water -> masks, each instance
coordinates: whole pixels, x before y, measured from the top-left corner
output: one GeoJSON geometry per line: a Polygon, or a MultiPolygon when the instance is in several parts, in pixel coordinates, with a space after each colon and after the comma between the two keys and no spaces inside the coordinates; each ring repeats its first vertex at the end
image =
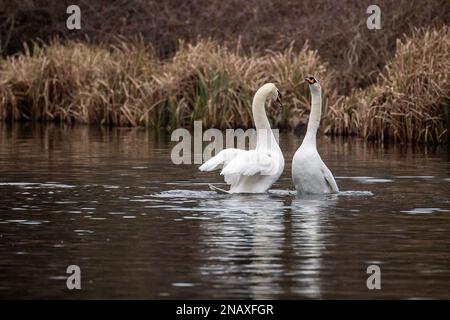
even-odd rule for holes
{"type": "Polygon", "coordinates": [[[293,135],[281,135],[282,148],[286,159],[286,171],[269,193],[262,195],[220,195],[208,190],[207,183],[222,183],[218,174],[197,172],[197,165],[172,165],[170,159],[171,142],[168,137],[139,129],[66,128],[57,126],[1,125],[0,134],[0,298],[288,298],[450,298],[450,160],[446,149],[392,145],[383,147],[352,139],[320,138],[319,148],[324,160],[333,172],[342,191],[337,195],[296,198],[290,180],[290,161],[301,139],[293,135]],[[66,268],[70,265],[80,265],[82,290],[69,291],[66,287],[66,268]],[[369,291],[366,286],[367,267],[372,264],[380,265],[382,290],[369,291]]]}

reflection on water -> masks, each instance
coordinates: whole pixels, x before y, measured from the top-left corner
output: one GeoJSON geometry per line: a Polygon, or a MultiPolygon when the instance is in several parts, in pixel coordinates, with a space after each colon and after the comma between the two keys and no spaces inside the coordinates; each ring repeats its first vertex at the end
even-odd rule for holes
{"type": "Polygon", "coordinates": [[[221,209],[210,213],[211,219],[201,225],[201,241],[206,244],[203,254],[206,258],[204,264],[200,266],[200,271],[214,286],[218,290],[228,290],[236,294],[246,295],[252,298],[271,298],[282,292],[279,283],[284,270],[282,260],[285,237],[284,212],[285,206],[282,199],[273,198],[268,195],[243,195],[239,196],[227,196],[217,199],[208,199],[200,202],[200,207],[221,209]]]}
{"type": "Polygon", "coordinates": [[[286,199],[272,196],[283,192],[276,190],[267,195],[257,195],[225,196],[221,198],[202,201],[199,206],[207,210],[214,208],[210,215],[211,219],[202,224],[202,240],[209,245],[204,253],[208,258],[205,264],[201,266],[201,271],[215,286],[218,290],[225,289],[246,295],[255,299],[264,299],[273,298],[283,294],[284,288],[279,284],[285,275],[293,277],[298,281],[291,291],[300,296],[316,298],[320,296],[320,283],[321,253],[325,245],[324,235],[320,229],[321,223],[325,222],[328,208],[336,203],[337,195],[303,197],[296,200],[294,191],[287,194],[293,197],[286,199]],[[293,252],[293,259],[301,263],[295,265],[295,270],[287,270],[284,261],[286,248],[293,252]]]}
{"type": "Polygon", "coordinates": [[[296,279],[298,283],[294,291],[302,296],[313,298],[321,298],[321,281],[320,272],[322,268],[323,252],[327,245],[327,230],[321,230],[327,225],[328,217],[331,207],[335,206],[338,198],[338,195],[327,195],[325,196],[305,196],[300,199],[295,199],[292,201],[293,241],[293,249],[295,253],[303,258],[302,263],[299,268],[299,273],[296,279]]]}
{"type": "Polygon", "coordinates": [[[123,129],[72,128],[55,126],[0,126],[0,297],[31,298],[284,298],[450,298],[450,163],[446,149],[392,145],[388,146],[371,145],[356,139],[320,139],[319,148],[326,163],[333,171],[342,192],[336,195],[297,197],[290,182],[290,161],[301,139],[292,135],[281,135],[281,141],[286,160],[286,171],[269,193],[262,195],[224,195],[209,191],[207,184],[223,182],[218,174],[199,173],[195,165],[174,166],[170,162],[171,144],[168,137],[137,128],[123,129]],[[66,269],[69,264],[78,264],[82,271],[82,291],[71,292],[65,288],[66,269]],[[382,291],[369,291],[366,287],[366,267],[371,264],[380,264],[382,272],[382,291]]]}

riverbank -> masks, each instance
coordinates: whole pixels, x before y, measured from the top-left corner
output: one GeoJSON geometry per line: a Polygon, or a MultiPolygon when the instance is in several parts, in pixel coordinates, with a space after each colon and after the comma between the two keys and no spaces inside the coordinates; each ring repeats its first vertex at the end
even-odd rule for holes
{"type": "Polygon", "coordinates": [[[309,108],[309,91],[302,78],[308,74],[313,74],[321,80],[325,95],[322,129],[325,134],[356,135],[372,140],[423,143],[446,143],[449,125],[448,118],[450,95],[450,27],[416,30],[410,37],[398,39],[395,56],[377,77],[376,83],[363,89],[354,88],[349,96],[337,95],[337,88],[341,74],[322,60],[317,51],[311,49],[306,42],[299,51],[292,46],[282,52],[268,51],[262,54],[244,54],[238,47],[232,50],[207,40],[192,44],[180,43],[178,51],[169,59],[161,60],[150,45],[140,40],[131,41],[119,40],[107,45],[93,45],[80,42],[53,42],[47,45],[35,46],[16,56],[3,59],[0,63],[0,120],[59,121],[73,123],[95,123],[101,125],[154,127],[166,130],[192,125],[194,120],[202,120],[205,127],[230,128],[251,127],[251,100],[256,89],[265,82],[276,82],[283,93],[283,109],[270,103],[266,112],[275,127],[302,131],[307,123],[309,108]]]}

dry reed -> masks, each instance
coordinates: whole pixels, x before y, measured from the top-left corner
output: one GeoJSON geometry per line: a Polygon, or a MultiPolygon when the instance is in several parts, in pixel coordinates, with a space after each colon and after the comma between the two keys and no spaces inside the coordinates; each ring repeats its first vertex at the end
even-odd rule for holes
{"type": "Polygon", "coordinates": [[[156,67],[156,61],[143,43],[133,44],[121,42],[109,49],[73,42],[63,45],[57,41],[41,48],[35,44],[31,50],[27,49],[25,53],[16,57],[9,57],[0,64],[2,103],[0,110],[0,117],[4,119],[53,120],[88,123],[99,123],[119,125],[138,125],[139,118],[147,107],[147,103],[150,92],[144,79],[151,77],[153,71],[156,67]]]}
{"type": "Polygon", "coordinates": [[[233,49],[239,42],[245,50],[254,50],[260,53],[267,49],[279,51],[287,48],[295,39],[295,50],[300,50],[304,42],[309,41],[312,49],[318,50],[321,58],[335,70],[338,81],[336,87],[340,94],[349,94],[352,88],[365,87],[375,82],[377,75],[394,54],[396,39],[405,34],[410,35],[415,27],[434,27],[450,23],[450,0],[411,1],[407,0],[349,1],[311,0],[203,0],[189,1],[175,0],[153,1],[109,1],[107,6],[104,1],[76,0],[82,11],[82,29],[74,31],[66,28],[66,8],[74,1],[66,0],[38,0],[14,1],[0,0],[0,54],[7,55],[22,51],[23,43],[41,39],[46,42],[58,34],[62,39],[81,40],[88,38],[95,43],[109,41],[119,34],[128,38],[139,35],[154,46],[159,56],[164,58],[171,57],[177,52],[179,39],[191,43],[198,37],[212,39],[233,49]],[[382,30],[368,30],[366,26],[366,8],[372,4],[377,4],[382,9],[382,30]]]}
{"type": "Polygon", "coordinates": [[[307,117],[298,118],[298,112],[303,116],[307,101],[307,87],[302,79],[308,74],[316,74],[326,84],[330,82],[326,68],[321,62],[316,52],[309,49],[307,43],[299,53],[290,48],[281,53],[269,52],[263,55],[247,56],[240,53],[238,49],[232,51],[211,41],[200,41],[195,45],[181,44],[175,57],[163,62],[157,61],[150,48],[139,42],[131,44],[121,41],[107,47],[92,46],[76,42],[63,45],[57,41],[43,48],[36,46],[22,55],[7,58],[0,66],[2,101],[0,108],[0,118],[7,119],[51,120],[112,125],[143,125],[167,129],[189,125],[195,120],[202,120],[205,126],[223,128],[252,126],[251,105],[253,95],[259,86],[268,81],[277,83],[284,94],[285,109],[281,110],[274,104],[268,106],[268,113],[274,125],[282,127],[291,127],[307,121],[307,117]]]}
{"type": "Polygon", "coordinates": [[[449,111],[450,91],[450,28],[446,26],[436,30],[432,29],[416,30],[411,37],[398,40],[395,57],[385,68],[378,78],[377,83],[363,90],[357,90],[349,97],[338,99],[337,103],[331,107],[328,115],[326,132],[337,134],[357,134],[365,138],[380,141],[388,140],[401,142],[442,143],[446,141],[450,124],[445,115],[449,111]]]}
{"type": "Polygon", "coordinates": [[[442,143],[448,138],[450,89],[450,27],[419,29],[410,36],[398,41],[395,55],[378,77],[376,83],[364,89],[356,89],[349,97],[336,95],[339,76],[322,61],[316,50],[311,50],[307,42],[298,51],[293,44],[282,52],[266,51],[262,53],[245,54],[238,45],[234,50],[218,45],[215,41],[200,40],[195,44],[180,43],[177,53],[171,59],[159,60],[154,53],[154,49],[142,40],[129,41],[119,40],[107,45],[91,45],[75,41],[62,44],[58,40],[43,46],[36,45],[21,54],[0,60],[0,119],[29,120],[93,123],[105,125],[133,126],[144,125],[149,127],[168,129],[191,125],[194,120],[202,120],[205,127],[229,128],[252,127],[251,108],[252,96],[259,86],[266,82],[276,82],[283,94],[283,109],[270,102],[267,109],[272,124],[279,128],[302,129],[306,126],[309,110],[309,91],[303,80],[305,75],[314,74],[320,79],[325,93],[323,131],[328,133],[340,135],[355,134],[370,139],[381,141],[391,140],[405,142],[442,143]]]}

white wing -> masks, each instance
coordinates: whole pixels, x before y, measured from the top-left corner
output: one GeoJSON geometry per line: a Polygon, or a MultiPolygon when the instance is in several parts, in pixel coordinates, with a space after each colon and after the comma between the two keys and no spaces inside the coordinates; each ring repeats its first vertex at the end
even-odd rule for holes
{"type": "Polygon", "coordinates": [[[231,148],[228,149],[225,149],[221,151],[215,156],[207,161],[199,167],[200,172],[201,171],[211,171],[225,167],[226,165],[238,155],[247,151],[244,150],[231,148]]]}
{"type": "Polygon", "coordinates": [[[239,153],[227,164],[226,164],[221,172],[222,175],[235,174],[249,176],[258,175],[256,174],[267,175],[272,174],[272,172],[275,167],[275,163],[272,157],[268,153],[259,152],[256,150],[250,150],[239,153]]]}
{"type": "Polygon", "coordinates": [[[232,185],[238,182],[241,176],[268,175],[272,174],[276,168],[276,164],[273,158],[269,154],[252,150],[247,151],[239,149],[225,149],[199,167],[199,170],[204,171],[211,171],[222,167],[221,175],[223,175],[226,183],[232,185]]]}
{"type": "Polygon", "coordinates": [[[330,192],[339,192],[339,189],[331,172],[326,166],[323,162],[321,170],[326,183],[329,187],[330,188],[330,192]]]}

